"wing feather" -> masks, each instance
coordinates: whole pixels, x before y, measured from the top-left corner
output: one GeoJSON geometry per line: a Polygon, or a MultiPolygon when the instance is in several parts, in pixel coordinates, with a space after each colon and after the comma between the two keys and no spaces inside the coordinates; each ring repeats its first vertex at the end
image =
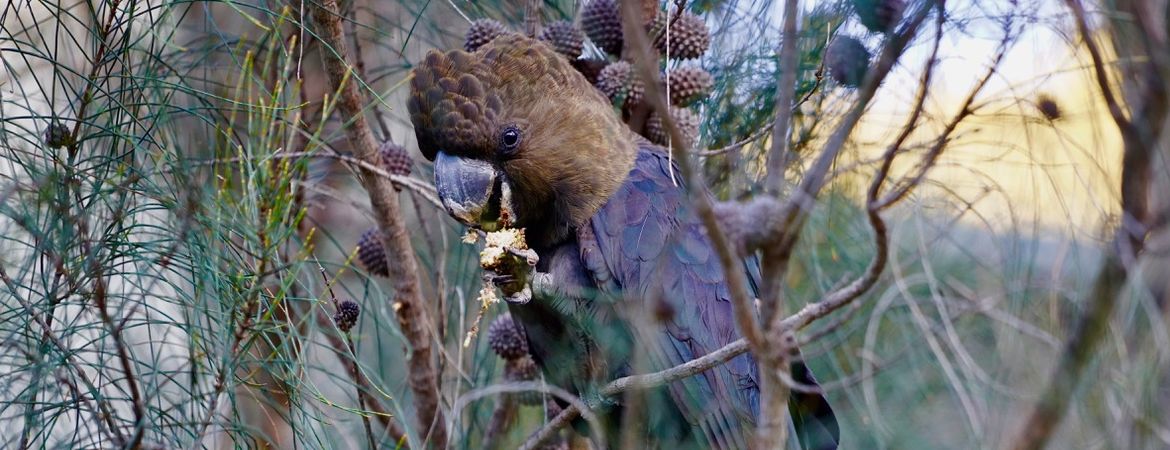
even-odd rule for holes
{"type": "MultiPolygon", "coordinates": [[[[603,290],[620,291],[619,298],[641,300],[660,299],[668,304],[675,315],[652,338],[639,333],[638,339],[654,370],[663,370],[710,353],[738,339],[729,289],[712,245],[700,221],[693,210],[666,154],[656,147],[642,147],[627,180],[594,217],[581,235],[585,262],[603,290]]],[[[682,417],[699,432],[694,438],[700,447],[729,450],[749,448],[759,409],[758,366],[750,354],[741,355],[714,369],[669,385],[668,390],[682,417]]],[[[835,449],[839,440],[839,431],[833,412],[822,395],[794,394],[790,406],[802,446],[811,449],[835,449]]],[[[743,261],[752,294],[758,292],[760,273],[758,260],[754,256],[743,261]]],[[[802,382],[816,383],[804,363],[793,364],[794,377],[802,382]]]]}
{"type": "MultiPolygon", "coordinates": [[[[656,337],[642,338],[642,348],[653,370],[660,370],[681,364],[718,349],[738,338],[725,281],[717,258],[713,258],[711,243],[689,204],[684,189],[673,182],[665,155],[653,149],[641,149],[628,179],[592,219],[588,239],[594,239],[607,271],[601,278],[613,278],[624,299],[659,299],[669,304],[674,315],[656,337]]],[[[758,403],[751,400],[758,397],[756,364],[746,354],[726,365],[669,385],[668,391],[686,421],[701,431],[697,444],[703,447],[731,450],[748,448],[758,403]]]]}

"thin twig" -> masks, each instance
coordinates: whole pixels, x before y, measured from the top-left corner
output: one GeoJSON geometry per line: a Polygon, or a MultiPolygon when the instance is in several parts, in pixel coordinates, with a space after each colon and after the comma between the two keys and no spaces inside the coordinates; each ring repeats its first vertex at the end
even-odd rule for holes
{"type": "MultiPolygon", "coordinates": [[[[359,158],[330,150],[326,152],[311,151],[291,152],[284,152],[263,156],[259,156],[255,158],[294,159],[310,157],[333,159],[357,166],[361,170],[390,181],[395,187],[407,189],[417,194],[439,209],[443,208],[442,204],[433,185],[413,177],[393,174],[385,170],[375,163],[368,162],[359,158]]],[[[234,157],[210,160],[192,161],[191,165],[212,165],[224,163],[237,163],[247,160],[247,157],[234,157]]]]}
{"type": "Polygon", "coordinates": [[[19,287],[7,273],[4,267],[0,264],[0,279],[24,310],[25,314],[42,329],[42,336],[61,352],[62,358],[81,380],[89,391],[99,410],[99,414],[104,421],[108,430],[113,436],[115,442],[125,443],[126,439],[121,430],[114,421],[114,410],[107,398],[99,394],[98,388],[89,378],[84,370],[85,366],[75,359],[76,352],[65,346],[52,332],[51,326],[39,315],[35,311],[31,302],[20,295],[19,287]]]}
{"type": "MultiPolygon", "coordinates": [[[[400,448],[409,448],[407,435],[398,422],[394,420],[394,415],[387,411],[382,402],[370,396],[369,392],[377,392],[375,388],[357,363],[357,357],[352,344],[352,340],[343,339],[340,333],[327,332],[326,336],[334,352],[340,359],[349,358],[351,363],[347,369],[357,389],[359,396],[359,401],[364,403],[363,408],[367,408],[378,421],[400,448]]],[[[317,315],[318,326],[323,330],[332,330],[336,328],[331,318],[323,312],[317,315]]],[[[363,413],[363,420],[368,422],[367,414],[363,413]]]]}
{"type": "Polygon", "coordinates": [[[716,156],[741,149],[748,144],[756,141],[765,136],[771,131],[771,127],[761,127],[761,128],[741,140],[726,146],[714,149],[702,150],[696,153],[700,157],[707,157],[716,156]]]}
{"type": "MultiPolygon", "coordinates": [[[[359,402],[359,406],[362,410],[366,410],[372,402],[367,399],[367,395],[358,378],[363,378],[357,360],[356,348],[352,338],[347,331],[342,331],[345,335],[345,349],[350,357],[349,374],[355,385],[357,391],[359,402]]],[[[340,304],[333,290],[333,286],[328,277],[325,268],[321,265],[319,261],[315,261],[319,270],[335,310],[340,310],[340,304]]],[[[365,433],[371,449],[377,448],[377,446],[368,415],[363,413],[361,416],[365,433]]],[[[336,322],[332,326],[337,327],[336,322]]],[[[335,351],[341,350],[335,347],[335,351]]],[[[391,433],[393,436],[393,429],[391,433]]]]}
{"type": "MultiPolygon", "coordinates": [[[[534,381],[525,381],[497,384],[470,391],[460,396],[453,407],[453,416],[458,418],[460,413],[467,405],[476,400],[492,395],[529,392],[538,392],[554,396],[570,404],[567,409],[552,422],[555,422],[571,410],[575,410],[574,417],[564,419],[562,426],[567,423],[578,415],[584,418],[595,434],[595,444],[599,450],[605,450],[606,435],[598,417],[589,408],[584,402],[564,389],[546,383],[534,381]]],[[[519,448],[523,450],[531,450],[541,442],[530,439],[519,448]]],[[[544,438],[550,437],[557,430],[552,430],[544,438]]]]}
{"type": "MultiPolygon", "coordinates": [[[[739,339],[713,352],[669,369],[653,373],[629,376],[620,378],[609,383],[598,392],[604,397],[610,397],[632,389],[644,389],[658,386],[686,378],[721,365],[727,361],[746,352],[749,348],[746,339],[739,339]]],[[[581,414],[581,410],[575,405],[571,405],[555,418],[529,437],[520,449],[531,450],[581,414]]]]}

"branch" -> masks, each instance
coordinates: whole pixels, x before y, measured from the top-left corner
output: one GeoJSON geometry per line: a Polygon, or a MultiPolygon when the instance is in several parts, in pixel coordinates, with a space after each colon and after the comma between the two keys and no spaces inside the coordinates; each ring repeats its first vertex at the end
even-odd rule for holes
{"type": "Polygon", "coordinates": [[[560,423],[557,427],[541,435],[540,441],[534,441],[535,435],[527,440],[519,449],[524,450],[533,450],[540,442],[549,437],[569,422],[579,416],[583,416],[596,435],[595,445],[601,450],[605,450],[605,432],[598,417],[578,398],[562,388],[545,383],[533,381],[523,381],[493,385],[470,391],[459,397],[453,408],[453,416],[458,417],[461,411],[471,402],[481,398],[497,394],[530,392],[535,391],[554,396],[570,404],[566,409],[551,422],[539,431],[544,432],[554,423],[560,423]]]}
{"type": "MultiPolygon", "coordinates": [[[[439,209],[443,208],[442,204],[433,185],[413,177],[393,174],[383,169],[379,164],[368,162],[362,159],[337,152],[331,148],[326,148],[327,152],[302,151],[298,152],[284,152],[255,158],[294,159],[308,157],[329,158],[351,164],[363,171],[389,180],[395,188],[402,188],[407,189],[417,194],[439,209]]],[[[244,161],[248,157],[234,157],[193,162],[194,165],[212,165],[222,163],[234,163],[244,161]]]]}
{"type": "MultiPolygon", "coordinates": [[[[1029,415],[1018,437],[1010,444],[1010,448],[1022,450],[1043,448],[1067,412],[1072,396],[1107,329],[1119,296],[1124,292],[1127,276],[1127,266],[1134,267],[1149,229],[1149,203],[1147,198],[1150,181],[1150,166],[1151,142],[1143,135],[1134,122],[1126,118],[1111,89],[1103,59],[1091,35],[1082,5],[1076,0],[1066,0],[1066,4],[1072,11],[1078,28],[1092,59],[1097,82],[1123,141],[1123,154],[1121,182],[1122,223],[1115,232],[1111,245],[1096,278],[1087,305],[1073,334],[1068,338],[1045,390],[1029,415]]],[[[1133,120],[1143,119],[1150,110],[1144,109],[1133,120]]],[[[1150,83],[1145,89],[1157,89],[1150,83]]]]}
{"type": "Polygon", "coordinates": [[[809,169],[796,190],[784,205],[779,216],[770,218],[764,226],[774,238],[763,247],[765,254],[762,280],[761,309],[766,322],[772,325],[770,329],[780,329],[779,323],[783,318],[776,307],[780,294],[781,285],[798,238],[816,198],[825,184],[827,174],[881,83],[888,74],[937,2],[932,1],[920,7],[899,33],[890,36],[877,62],[870,68],[857,92],[858,100],[829,138],[821,154],[809,169]]]}
{"type": "MultiPolygon", "coordinates": [[[[984,76],[978,81],[963,103],[958,114],[948,123],[944,130],[936,139],[935,143],[922,159],[918,165],[914,175],[880,200],[875,206],[879,209],[885,209],[902,199],[912,190],[920,184],[948,144],[950,136],[961,122],[975,112],[974,101],[996,72],[997,68],[1002,61],[1015,35],[1011,33],[1012,22],[1010,16],[1004,25],[1004,35],[998,45],[997,53],[984,76]]],[[[889,170],[886,164],[882,170],[889,170]]],[[[907,134],[908,129],[902,132],[907,134]]],[[[941,33],[941,21],[939,25],[941,33]]]]}
{"type": "MultiPolygon", "coordinates": [[[[378,420],[389,435],[404,449],[409,447],[406,438],[406,434],[395,420],[393,414],[389,413],[380,400],[372,397],[368,394],[376,390],[362,371],[358,365],[356,353],[351,339],[343,338],[333,321],[324,311],[317,315],[317,324],[324,331],[333,350],[341,360],[343,355],[351,359],[350,363],[347,368],[348,373],[356,386],[359,397],[359,404],[364,408],[368,408],[378,420]],[[331,332],[327,330],[334,330],[339,332],[331,332]]],[[[368,421],[367,417],[363,415],[363,421],[368,421]]]]}
{"type": "MultiPolygon", "coordinates": [[[[409,376],[408,381],[412,392],[420,430],[428,430],[429,440],[434,448],[445,448],[447,444],[447,429],[439,403],[438,373],[435,369],[426,307],[420,294],[418,271],[413,248],[400,211],[399,199],[391,182],[364,169],[359,178],[368,195],[377,220],[391,279],[397,298],[394,309],[402,332],[410,346],[408,357],[409,376]]],[[[363,113],[361,94],[355,85],[347,82],[352,73],[347,61],[348,55],[336,0],[325,0],[313,8],[313,18],[320,28],[319,37],[327,47],[320,53],[332,87],[339,96],[339,108],[343,116],[352,118],[352,125],[346,129],[347,138],[358,158],[370,164],[377,165],[379,157],[376,143],[363,113]]],[[[428,436],[423,436],[423,441],[428,442],[428,436]]]]}
{"type": "MultiPolygon", "coordinates": [[[[772,129],[772,142],[768,158],[765,191],[774,197],[780,194],[788,161],[792,111],[789,109],[795,95],[796,73],[798,66],[797,31],[798,1],[786,0],[784,8],[784,19],[779,66],[780,76],[777,87],[776,114],[772,129]]],[[[755,351],[760,368],[760,415],[756,437],[757,448],[782,448],[788,438],[788,411],[789,391],[784,382],[791,380],[789,357],[796,349],[785,344],[792,335],[773,328],[774,334],[768,334],[779,345],[771,346],[768,352],[755,351]]],[[[771,283],[764,281],[763,286],[773,285],[780,286],[779,282],[771,283]]],[[[780,311],[779,302],[773,302],[775,309],[780,311]]]]}
{"type": "Polygon", "coordinates": [[[786,0],[784,8],[785,13],[779,55],[779,68],[780,76],[778,82],[776,103],[774,108],[776,113],[772,128],[772,140],[767,162],[767,176],[766,191],[772,195],[778,195],[781,189],[788,160],[792,112],[791,108],[795,95],[796,74],[798,69],[797,28],[798,2],[794,0],[786,0]]]}
{"type": "MultiPolygon", "coordinates": [[[[646,374],[623,377],[612,381],[600,390],[599,394],[603,397],[611,397],[633,389],[645,389],[659,386],[689,377],[723,364],[727,361],[746,352],[749,348],[746,339],[739,339],[711,353],[663,371],[646,374]]],[[[521,449],[526,450],[531,450],[582,414],[579,405],[573,404],[527,439],[521,449]]]]}

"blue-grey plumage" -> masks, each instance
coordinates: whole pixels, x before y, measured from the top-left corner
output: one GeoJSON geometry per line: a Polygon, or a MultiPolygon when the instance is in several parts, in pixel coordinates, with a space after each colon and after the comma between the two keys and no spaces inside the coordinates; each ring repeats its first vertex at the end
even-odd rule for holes
{"type": "MultiPolygon", "coordinates": [[[[739,339],[726,280],[706,232],[679,182],[663,149],[646,145],[640,147],[633,168],[621,186],[577,234],[582,263],[591,280],[603,281],[595,284],[601,297],[641,304],[633,305],[599,301],[592,308],[615,310],[602,316],[613,317],[637,308],[648,309],[656,307],[645,302],[664,301],[672,313],[644,331],[622,330],[608,333],[632,340],[637,350],[630,352],[630,341],[596,342],[597,351],[614,355],[602,358],[610,361],[611,373],[600,375],[604,381],[628,373],[636,362],[620,358],[639,355],[649,361],[639,372],[662,370],[695,359],[739,339]]],[[[749,449],[759,409],[758,366],[750,354],[743,354],[711,370],[670,385],[667,390],[671,404],[687,429],[676,444],[689,448],[749,449]]],[[[805,448],[836,448],[839,434],[834,414],[822,395],[796,393],[791,404],[798,437],[805,448]]],[[[802,362],[793,365],[795,379],[811,384],[816,382],[802,362]]],[[[744,266],[754,287],[760,276],[752,258],[744,266]]],[[[632,326],[625,317],[617,324],[587,323],[579,326],[598,328],[632,326]]],[[[537,327],[551,322],[534,320],[537,327]]]]}
{"type": "MultiPolygon", "coordinates": [[[[519,36],[503,36],[469,54],[460,50],[430,54],[415,69],[408,106],[423,155],[435,162],[440,196],[451,215],[467,225],[485,228],[508,226],[525,228],[529,245],[540,257],[534,280],[542,280],[544,289],[534,289],[531,298],[508,304],[513,316],[526,328],[529,348],[549,382],[578,395],[598,407],[612,440],[634,431],[647,448],[749,450],[759,410],[759,367],[748,353],[696,375],[647,392],[639,414],[623,422],[624,398],[601,399],[596,390],[618,377],[670,368],[710,353],[738,339],[728,285],[715,252],[664,149],[639,140],[612,112],[609,105],[569,63],[543,43],[519,36]]],[[[795,394],[790,399],[794,430],[805,449],[836,449],[839,429],[830,407],[821,395],[795,394]]],[[[804,364],[793,364],[793,376],[800,382],[816,384],[804,364]]],[[[752,258],[743,263],[753,283],[760,279],[752,258]]]]}

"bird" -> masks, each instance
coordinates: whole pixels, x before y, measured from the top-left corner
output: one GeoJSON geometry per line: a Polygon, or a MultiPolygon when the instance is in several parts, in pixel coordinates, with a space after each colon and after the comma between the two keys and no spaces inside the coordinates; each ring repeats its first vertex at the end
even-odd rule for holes
{"type": "MultiPolygon", "coordinates": [[[[446,212],[459,223],[488,232],[508,228],[523,229],[527,245],[540,259],[530,273],[498,274],[500,278],[540,286],[523,295],[513,289],[505,300],[510,313],[525,328],[529,349],[548,382],[579,396],[598,412],[613,449],[622,434],[634,433],[646,448],[751,450],[760,407],[758,362],[747,352],[711,370],[646,391],[640,408],[621,397],[601,397],[599,388],[619,377],[668,369],[707,354],[739,339],[727,282],[712,244],[667,151],[636,135],[618,116],[611,105],[566,58],[538,40],[515,34],[499,37],[472,52],[431,50],[412,70],[407,108],[422,155],[433,163],[435,187],[446,212]],[[638,414],[623,414],[633,407],[638,414]]],[[[841,436],[835,414],[823,394],[793,392],[788,405],[797,443],[803,449],[835,450],[841,436]]],[[[751,255],[742,260],[754,294],[759,282],[758,260],[751,255]]],[[[817,383],[806,366],[799,361],[792,364],[793,378],[805,384],[817,383]]],[[[573,428],[589,432],[582,422],[573,428]]]]}

